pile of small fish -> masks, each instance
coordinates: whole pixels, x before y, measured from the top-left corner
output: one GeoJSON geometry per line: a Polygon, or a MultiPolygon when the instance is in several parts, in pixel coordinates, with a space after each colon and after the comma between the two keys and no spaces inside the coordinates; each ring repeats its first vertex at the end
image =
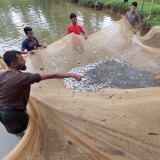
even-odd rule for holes
{"type": "Polygon", "coordinates": [[[117,59],[113,59],[109,60],[109,59],[105,61],[101,61],[97,63],[88,64],[87,66],[80,67],[72,69],[69,73],[74,73],[79,74],[84,76],[84,78],[79,82],[72,78],[64,79],[64,83],[66,87],[71,89],[74,90],[84,92],[94,92],[102,88],[119,88],[123,89],[140,88],[152,87],[159,86],[160,84],[154,80],[153,76],[149,75],[146,73],[138,69],[132,65],[126,62],[117,59]]]}

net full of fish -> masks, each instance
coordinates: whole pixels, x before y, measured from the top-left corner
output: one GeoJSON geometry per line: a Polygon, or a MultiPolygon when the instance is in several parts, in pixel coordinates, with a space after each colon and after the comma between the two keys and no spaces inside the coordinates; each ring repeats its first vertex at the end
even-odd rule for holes
{"type": "Polygon", "coordinates": [[[153,76],[146,73],[145,72],[138,69],[134,66],[124,61],[123,61],[116,59],[108,59],[105,61],[101,61],[97,63],[92,63],[85,66],[79,67],[73,69],[68,73],[74,73],[82,75],[85,77],[79,82],[72,78],[66,79],[64,79],[64,84],[66,87],[76,91],[87,92],[94,92],[102,88],[119,88],[123,89],[140,88],[152,87],[159,86],[160,84],[154,80],[153,76]]]}

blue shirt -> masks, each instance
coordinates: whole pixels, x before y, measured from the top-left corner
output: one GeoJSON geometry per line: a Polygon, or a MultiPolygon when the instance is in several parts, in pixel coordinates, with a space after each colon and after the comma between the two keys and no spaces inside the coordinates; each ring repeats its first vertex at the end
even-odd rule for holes
{"type": "Polygon", "coordinates": [[[35,49],[39,47],[40,47],[38,40],[37,41],[36,37],[34,37],[31,39],[26,38],[22,43],[22,50],[26,50],[25,49],[28,51],[34,50],[35,49]]]}

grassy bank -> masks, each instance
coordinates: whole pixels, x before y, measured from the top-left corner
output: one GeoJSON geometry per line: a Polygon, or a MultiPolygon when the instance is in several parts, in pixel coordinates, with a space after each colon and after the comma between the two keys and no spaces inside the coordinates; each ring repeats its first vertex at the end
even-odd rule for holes
{"type": "MultiPolygon", "coordinates": [[[[151,27],[160,25],[160,0],[154,0],[154,2],[152,5],[152,0],[145,0],[144,5],[144,6],[142,14],[142,27],[145,28],[151,28],[151,27]],[[151,5],[152,7],[152,8],[150,16],[149,16],[151,5]]],[[[102,8],[110,9],[114,12],[118,12],[122,14],[125,14],[128,10],[129,12],[132,1],[130,0],[128,2],[124,3],[124,0],[79,0],[79,3],[83,5],[94,7],[94,5],[96,1],[100,4],[102,10],[102,8]]],[[[137,12],[140,14],[142,10],[142,0],[134,0],[138,2],[138,7],[137,12]]]]}

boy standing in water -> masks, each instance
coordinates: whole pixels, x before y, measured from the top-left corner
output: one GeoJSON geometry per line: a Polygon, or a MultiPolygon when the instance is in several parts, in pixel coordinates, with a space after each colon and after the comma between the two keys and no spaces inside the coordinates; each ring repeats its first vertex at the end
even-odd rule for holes
{"type": "Polygon", "coordinates": [[[34,36],[32,29],[33,28],[27,27],[26,28],[25,26],[24,31],[27,37],[22,43],[22,48],[21,49],[22,53],[33,53],[33,50],[40,48],[38,47],[45,48],[47,47],[44,45],[39,45],[39,44],[38,40],[34,36]],[[24,50],[26,49],[28,51],[30,52],[25,52],[24,50]]]}
{"type": "Polygon", "coordinates": [[[72,24],[69,25],[67,29],[67,33],[69,34],[73,32],[74,33],[78,35],[80,35],[80,33],[83,33],[85,39],[87,39],[87,35],[83,29],[77,22],[77,17],[75,13],[71,13],[70,16],[70,17],[72,24]]]}
{"type": "Polygon", "coordinates": [[[127,12],[125,16],[126,18],[134,29],[134,33],[137,33],[139,31],[140,27],[140,17],[138,13],[136,11],[138,5],[137,2],[132,2],[131,10],[128,12],[127,12]]]}

